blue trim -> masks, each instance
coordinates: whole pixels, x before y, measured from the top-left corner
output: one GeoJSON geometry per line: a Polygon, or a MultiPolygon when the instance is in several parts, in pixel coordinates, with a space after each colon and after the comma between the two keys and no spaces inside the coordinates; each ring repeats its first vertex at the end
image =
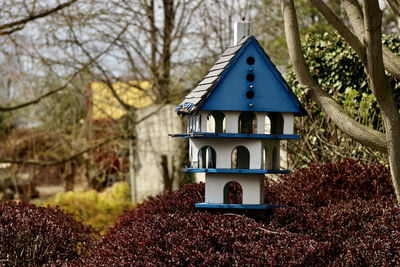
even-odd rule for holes
{"type": "Polygon", "coordinates": [[[205,209],[236,209],[255,210],[266,210],[271,208],[282,207],[286,207],[285,205],[281,205],[261,204],[218,204],[200,203],[196,203],[195,206],[196,208],[205,209]]]}
{"type": "Polygon", "coordinates": [[[272,139],[277,140],[296,139],[300,139],[300,135],[296,135],[292,134],[293,135],[278,134],[280,135],[272,134],[273,135],[267,134],[247,134],[225,133],[216,133],[198,132],[194,132],[192,133],[174,134],[170,134],[168,135],[172,137],[191,138],[236,138],[257,139],[272,139]]]}
{"type": "Polygon", "coordinates": [[[266,169],[268,170],[260,169],[225,169],[207,168],[209,169],[203,168],[187,168],[183,169],[183,172],[192,173],[221,173],[242,174],[289,174],[291,170],[278,170],[266,169]]]}

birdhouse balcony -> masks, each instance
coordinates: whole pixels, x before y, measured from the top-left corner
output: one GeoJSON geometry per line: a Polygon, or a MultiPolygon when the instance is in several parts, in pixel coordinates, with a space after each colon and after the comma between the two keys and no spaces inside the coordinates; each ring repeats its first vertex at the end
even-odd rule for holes
{"type": "MultiPolygon", "coordinates": [[[[218,134],[223,133],[240,134],[285,135],[293,135],[294,113],[267,112],[235,111],[201,111],[196,114],[188,116],[187,134],[196,134],[200,133],[207,134],[218,134]]],[[[284,136],[282,139],[286,139],[284,136]]]]}
{"type": "Polygon", "coordinates": [[[199,137],[189,139],[189,162],[184,171],[189,172],[221,173],[266,174],[278,174],[289,173],[289,170],[280,170],[280,140],[276,139],[269,139],[255,138],[251,139],[243,138],[205,138],[199,137]]]}
{"type": "Polygon", "coordinates": [[[277,174],[288,173],[288,170],[280,170],[280,140],[300,139],[299,135],[293,134],[294,114],[292,113],[269,112],[233,111],[199,111],[199,113],[188,115],[188,125],[186,134],[176,134],[170,136],[185,138],[189,138],[189,162],[185,169],[186,172],[227,173],[248,173],[265,174],[270,173],[277,174]]]}

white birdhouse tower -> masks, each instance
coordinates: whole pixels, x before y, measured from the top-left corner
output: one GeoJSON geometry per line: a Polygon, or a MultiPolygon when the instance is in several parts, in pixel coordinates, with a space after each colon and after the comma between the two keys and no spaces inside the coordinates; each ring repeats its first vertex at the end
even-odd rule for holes
{"type": "Polygon", "coordinates": [[[290,171],[279,169],[280,163],[280,141],[301,138],[294,134],[294,116],[301,116],[306,114],[304,108],[283,79],[281,75],[252,34],[252,23],[240,22],[235,23],[234,44],[225,51],[203,79],[176,109],[178,114],[188,115],[188,122],[187,133],[170,135],[189,139],[189,164],[183,171],[188,172],[205,172],[205,203],[197,203],[196,208],[219,209],[230,209],[263,210],[268,209],[270,205],[264,204],[264,178],[266,174],[282,174],[290,171]],[[230,203],[229,194],[229,188],[233,182],[238,183],[242,190],[242,203],[230,203]]]}

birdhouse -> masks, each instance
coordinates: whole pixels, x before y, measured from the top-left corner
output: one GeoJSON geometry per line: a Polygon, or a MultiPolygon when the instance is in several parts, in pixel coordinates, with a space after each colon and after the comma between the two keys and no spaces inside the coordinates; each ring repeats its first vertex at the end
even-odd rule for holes
{"type": "Polygon", "coordinates": [[[205,203],[197,203],[196,208],[215,209],[226,209],[265,210],[271,206],[264,203],[264,178],[266,174],[287,174],[290,170],[280,170],[280,162],[281,140],[299,139],[299,135],[294,134],[294,116],[301,116],[306,114],[305,110],[266,53],[252,34],[252,23],[244,22],[235,22],[234,43],[221,56],[212,67],[202,81],[187,95],[185,99],[176,109],[177,114],[187,115],[188,121],[187,133],[170,135],[189,139],[189,164],[183,171],[195,173],[205,173],[205,203]],[[239,184],[242,190],[242,203],[229,203],[229,188],[232,183],[239,184]]]}

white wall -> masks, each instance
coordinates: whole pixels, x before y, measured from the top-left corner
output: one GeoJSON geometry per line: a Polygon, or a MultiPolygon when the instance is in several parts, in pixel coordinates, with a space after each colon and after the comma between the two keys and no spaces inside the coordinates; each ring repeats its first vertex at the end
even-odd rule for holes
{"type": "MultiPolygon", "coordinates": [[[[139,202],[149,196],[153,196],[163,192],[164,186],[162,177],[161,160],[161,155],[167,155],[170,171],[174,163],[176,176],[184,166],[179,164],[180,152],[178,148],[182,145],[182,142],[188,142],[180,138],[173,138],[167,135],[184,132],[181,116],[178,116],[175,111],[175,106],[171,105],[166,105],[154,115],[145,120],[137,125],[136,130],[136,134],[137,138],[136,143],[135,168],[135,173],[138,197],[139,202]]],[[[158,106],[151,106],[146,108],[140,109],[137,113],[138,120],[156,110],[158,106]]],[[[178,186],[177,182],[174,183],[174,190],[178,186]]]]}
{"type": "Polygon", "coordinates": [[[243,200],[242,204],[264,204],[264,175],[244,174],[216,174],[206,173],[205,199],[205,203],[222,204],[224,203],[224,186],[228,183],[232,181],[238,182],[242,186],[243,194],[243,200]]]}
{"type": "Polygon", "coordinates": [[[217,168],[231,168],[231,158],[233,149],[238,146],[244,146],[249,150],[250,154],[250,169],[261,169],[262,149],[262,141],[255,139],[234,139],[214,138],[216,139],[208,138],[197,138],[190,140],[190,146],[193,150],[193,154],[192,163],[198,162],[198,153],[201,148],[208,145],[214,148],[216,152],[216,164],[217,168]]]}

